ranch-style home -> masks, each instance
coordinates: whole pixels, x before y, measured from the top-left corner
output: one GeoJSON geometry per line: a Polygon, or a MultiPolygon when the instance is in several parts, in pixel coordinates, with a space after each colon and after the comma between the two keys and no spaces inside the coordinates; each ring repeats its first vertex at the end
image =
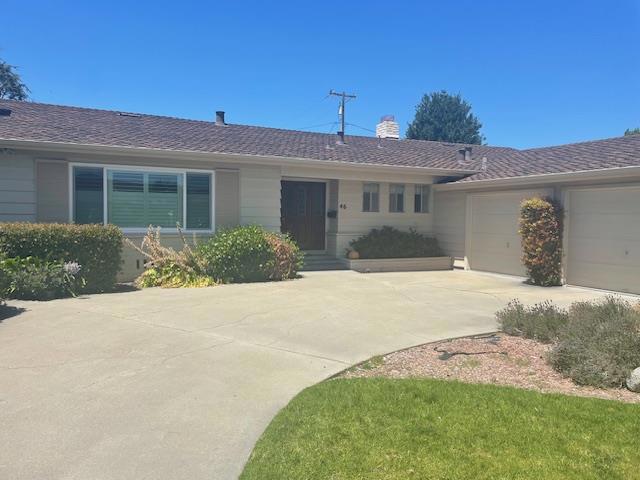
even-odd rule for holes
{"type": "MultiPolygon", "coordinates": [[[[218,228],[240,224],[260,224],[269,229],[289,231],[305,251],[342,258],[351,240],[377,227],[388,225],[405,230],[411,228],[437,237],[445,251],[468,269],[523,276],[517,228],[520,200],[536,195],[555,197],[565,208],[564,271],[566,283],[640,294],[640,135],[527,150],[399,139],[397,124],[389,117],[378,123],[377,137],[335,135],[227,124],[221,111],[209,122],[131,113],[2,100],[0,104],[0,221],[107,223],[118,225],[130,237],[141,237],[149,224],[161,226],[165,241],[177,244],[176,222],[190,235],[209,236],[218,228]]],[[[143,259],[132,250],[127,250],[121,280],[131,280],[143,270],[143,259]]]]}

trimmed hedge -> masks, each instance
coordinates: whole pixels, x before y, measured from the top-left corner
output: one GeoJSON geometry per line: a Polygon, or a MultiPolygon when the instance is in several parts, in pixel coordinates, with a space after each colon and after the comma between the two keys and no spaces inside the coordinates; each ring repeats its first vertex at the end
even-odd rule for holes
{"type": "Polygon", "coordinates": [[[541,286],[556,286],[562,284],[562,250],[563,216],[562,208],[553,200],[545,198],[532,198],[522,202],[520,215],[519,230],[522,240],[522,261],[527,271],[530,283],[541,286]]]}
{"type": "Polygon", "coordinates": [[[380,229],[373,229],[369,233],[350,242],[350,247],[358,253],[360,259],[403,258],[434,257],[444,255],[436,239],[419,233],[415,230],[411,229],[407,232],[401,231],[389,226],[385,226],[380,229]]]}
{"type": "Polygon", "coordinates": [[[7,257],[33,257],[48,262],[77,262],[81,267],[79,276],[83,283],[82,292],[100,292],[112,290],[116,281],[116,276],[121,267],[122,259],[123,234],[119,228],[111,225],[40,224],[28,223],[2,223],[0,227],[0,252],[7,257]]]}

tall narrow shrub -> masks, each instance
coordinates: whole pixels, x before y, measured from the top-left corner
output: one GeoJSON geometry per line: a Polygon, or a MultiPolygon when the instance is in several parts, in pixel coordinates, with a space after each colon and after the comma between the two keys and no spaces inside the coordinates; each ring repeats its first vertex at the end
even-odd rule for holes
{"type": "Polygon", "coordinates": [[[521,205],[519,231],[522,241],[522,261],[526,269],[530,283],[541,286],[551,286],[560,285],[562,281],[562,248],[563,214],[562,208],[552,199],[535,197],[523,201],[521,205]]]}

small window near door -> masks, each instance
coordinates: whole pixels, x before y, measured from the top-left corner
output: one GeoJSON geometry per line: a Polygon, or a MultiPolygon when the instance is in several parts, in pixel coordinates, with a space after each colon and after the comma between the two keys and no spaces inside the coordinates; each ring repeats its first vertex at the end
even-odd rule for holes
{"type": "Polygon", "coordinates": [[[414,213],[429,213],[430,185],[415,185],[414,204],[414,213]]]}
{"type": "Polygon", "coordinates": [[[364,183],[363,186],[363,212],[379,212],[379,183],[364,183]]]}
{"type": "Polygon", "coordinates": [[[400,213],[404,212],[404,202],[405,186],[398,184],[391,184],[389,192],[389,212],[400,213]]]}

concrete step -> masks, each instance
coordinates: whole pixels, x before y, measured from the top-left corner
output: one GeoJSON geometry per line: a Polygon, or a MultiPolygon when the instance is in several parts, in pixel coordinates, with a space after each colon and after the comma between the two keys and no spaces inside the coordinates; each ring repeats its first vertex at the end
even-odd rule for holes
{"type": "Polygon", "coordinates": [[[302,271],[314,271],[337,270],[346,270],[346,266],[341,261],[334,257],[327,255],[312,254],[308,255],[305,255],[302,271]]]}

